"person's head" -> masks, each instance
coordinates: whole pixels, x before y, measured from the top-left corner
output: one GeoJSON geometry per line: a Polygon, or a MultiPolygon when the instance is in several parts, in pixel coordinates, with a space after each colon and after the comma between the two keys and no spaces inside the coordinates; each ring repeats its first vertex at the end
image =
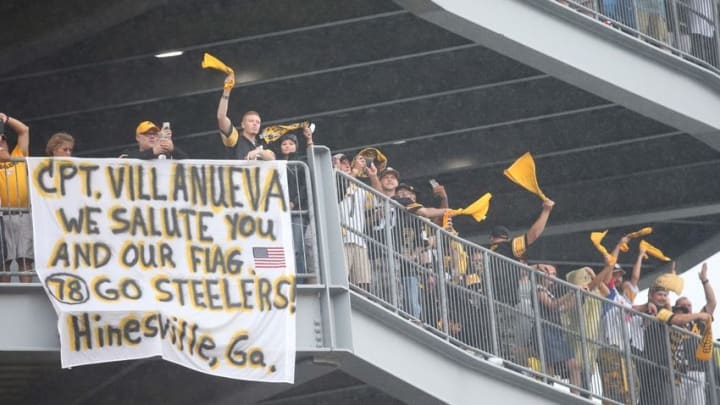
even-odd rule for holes
{"type": "Polygon", "coordinates": [[[287,156],[296,152],[297,150],[297,137],[293,134],[285,134],[278,140],[280,143],[280,151],[282,156],[287,156]]]}
{"type": "Polygon", "coordinates": [[[59,132],[52,135],[48,141],[46,147],[46,152],[48,156],[61,157],[68,157],[72,155],[74,148],[74,140],[73,136],[67,133],[63,132],[59,132]]]}
{"type": "Polygon", "coordinates": [[[240,127],[242,131],[247,135],[253,137],[258,135],[260,131],[261,122],[261,118],[258,112],[254,111],[248,111],[243,115],[240,127]]]}
{"type": "Polygon", "coordinates": [[[136,131],[136,139],[138,143],[140,151],[144,151],[153,148],[158,139],[160,129],[157,125],[150,121],[143,121],[137,126],[136,131]]]}
{"type": "Polygon", "coordinates": [[[379,178],[382,189],[386,192],[395,192],[398,186],[400,178],[399,172],[392,168],[388,167],[380,173],[379,178]]]}
{"type": "Polygon", "coordinates": [[[557,277],[557,271],[554,265],[548,264],[538,264],[534,266],[548,277],[543,278],[542,282],[547,285],[552,283],[553,279],[557,277]]]}
{"type": "Polygon", "coordinates": [[[667,289],[661,286],[654,286],[650,288],[648,295],[648,301],[654,305],[659,308],[663,308],[667,306],[668,302],[668,294],[669,294],[667,289]]]}
{"type": "Polygon", "coordinates": [[[676,300],[675,305],[672,310],[676,313],[683,313],[688,314],[693,312],[692,304],[688,297],[681,297],[676,300]]]}
{"type": "Polygon", "coordinates": [[[572,271],[566,274],[566,280],[570,283],[582,289],[587,290],[590,284],[596,275],[594,271],[589,267],[583,267],[572,271]]]}
{"type": "Polygon", "coordinates": [[[498,225],[493,227],[490,234],[490,243],[497,243],[509,240],[510,236],[510,232],[508,228],[502,225],[498,225]]]}
{"type": "Polygon", "coordinates": [[[400,183],[396,188],[396,196],[400,198],[408,198],[415,202],[417,201],[417,195],[414,187],[405,183],[400,183]]]}
{"type": "Polygon", "coordinates": [[[622,285],[623,279],[626,273],[626,272],[621,266],[616,263],[613,270],[612,274],[612,278],[616,286],[621,287],[622,285]]]}
{"type": "Polygon", "coordinates": [[[346,155],[342,153],[337,154],[333,155],[333,167],[338,170],[347,174],[349,174],[351,171],[350,159],[346,155]]]}

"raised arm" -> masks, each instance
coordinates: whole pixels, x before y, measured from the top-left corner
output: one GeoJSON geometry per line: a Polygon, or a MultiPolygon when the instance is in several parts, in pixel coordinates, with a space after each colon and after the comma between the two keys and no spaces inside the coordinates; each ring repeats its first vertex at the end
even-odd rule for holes
{"type": "Polygon", "coordinates": [[[703,263],[699,277],[701,282],[703,286],[704,291],[706,300],[706,304],[703,311],[711,315],[713,314],[716,307],[716,298],[712,287],[707,275],[708,270],[707,263],[703,263]]]}
{"type": "MultiPolygon", "coordinates": [[[[439,184],[433,186],[433,194],[438,197],[439,197],[440,201],[439,208],[445,209],[449,208],[449,203],[447,194],[445,189],[443,185],[439,184]]],[[[443,225],[442,220],[442,216],[431,219],[435,224],[442,227],[443,225]]]]}
{"type": "Polygon", "coordinates": [[[221,133],[224,138],[231,132],[232,128],[231,120],[228,118],[227,114],[229,102],[229,96],[235,83],[234,74],[233,72],[226,77],[223,92],[218,105],[217,116],[218,127],[221,133]]]}
{"type": "Polygon", "coordinates": [[[593,278],[588,286],[588,290],[592,291],[596,288],[600,289],[600,294],[604,297],[606,297],[611,293],[607,286],[607,281],[611,275],[613,270],[614,264],[610,257],[605,257],[605,265],[601,271],[593,278]]]}
{"type": "Polygon", "coordinates": [[[546,225],[549,218],[550,213],[556,203],[549,199],[542,202],[542,210],[539,216],[534,223],[526,233],[526,240],[528,246],[535,242],[540,236],[544,230],[546,225]]]}
{"type": "Polygon", "coordinates": [[[371,187],[380,192],[382,192],[382,186],[378,177],[378,172],[377,168],[371,160],[365,168],[365,172],[369,178],[371,187]]]}
{"type": "Polygon", "coordinates": [[[636,261],[633,267],[632,273],[629,282],[637,289],[640,277],[643,260],[646,254],[646,249],[640,248],[636,261]]]}
{"type": "Polygon", "coordinates": [[[29,138],[30,132],[29,127],[20,121],[4,113],[0,113],[0,120],[2,120],[6,126],[10,127],[16,132],[17,136],[17,145],[21,150],[24,156],[29,156],[29,138]]]}

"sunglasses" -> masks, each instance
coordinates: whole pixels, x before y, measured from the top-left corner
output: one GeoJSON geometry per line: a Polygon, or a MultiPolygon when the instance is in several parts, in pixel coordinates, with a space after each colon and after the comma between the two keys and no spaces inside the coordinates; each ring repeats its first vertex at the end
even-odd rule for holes
{"type": "Polygon", "coordinates": [[[0,134],[0,141],[5,141],[5,143],[8,139],[8,137],[4,134],[0,134]]]}
{"type": "Polygon", "coordinates": [[[675,306],[673,309],[673,310],[681,313],[686,314],[690,313],[690,309],[688,307],[682,306],[675,306]]]}

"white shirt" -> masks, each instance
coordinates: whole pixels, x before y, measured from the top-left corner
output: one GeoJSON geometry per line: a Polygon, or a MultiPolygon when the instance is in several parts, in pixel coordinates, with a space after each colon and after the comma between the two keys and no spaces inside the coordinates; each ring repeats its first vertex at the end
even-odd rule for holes
{"type": "Polygon", "coordinates": [[[344,198],[340,203],[340,219],[343,230],[343,243],[353,243],[363,247],[367,247],[365,240],[361,235],[364,234],[366,226],[366,204],[372,204],[374,197],[367,190],[360,188],[353,184],[348,187],[344,198]]]}

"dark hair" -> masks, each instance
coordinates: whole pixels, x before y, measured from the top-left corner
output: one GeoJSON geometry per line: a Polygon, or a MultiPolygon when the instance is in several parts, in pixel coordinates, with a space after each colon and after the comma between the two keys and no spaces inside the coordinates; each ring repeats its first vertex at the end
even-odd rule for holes
{"type": "Polygon", "coordinates": [[[492,228],[491,232],[491,236],[495,238],[509,238],[510,234],[510,232],[508,228],[504,226],[496,226],[492,228]]]}

